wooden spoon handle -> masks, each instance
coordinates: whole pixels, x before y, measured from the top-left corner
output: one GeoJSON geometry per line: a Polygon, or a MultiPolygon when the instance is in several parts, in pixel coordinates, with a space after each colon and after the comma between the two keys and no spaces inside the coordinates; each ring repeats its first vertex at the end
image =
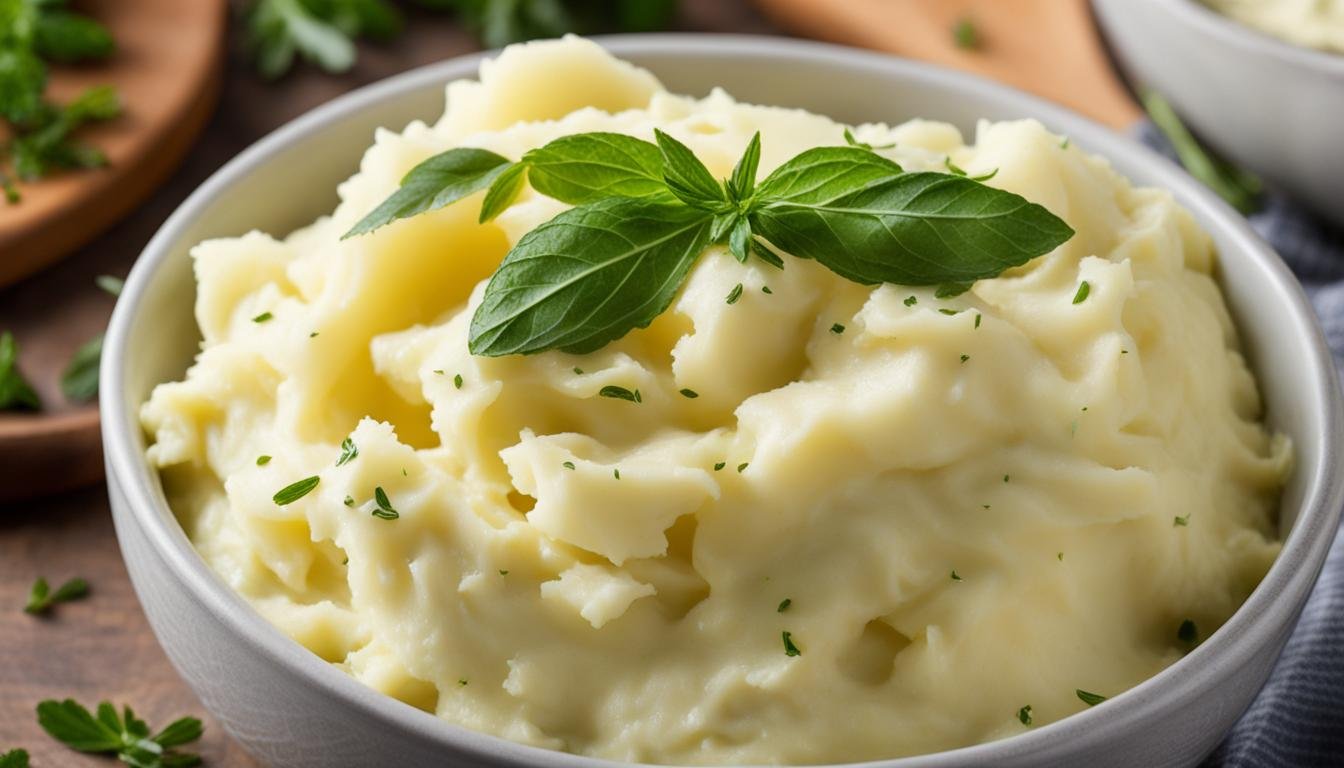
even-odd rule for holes
{"type": "Polygon", "coordinates": [[[1115,129],[1129,128],[1143,113],[1113,69],[1085,0],[756,0],[766,12],[799,34],[883,51],[975,73],[1058,102],[1115,129]],[[975,49],[964,49],[957,46],[953,28],[963,19],[971,20],[980,40],[975,49]]]}

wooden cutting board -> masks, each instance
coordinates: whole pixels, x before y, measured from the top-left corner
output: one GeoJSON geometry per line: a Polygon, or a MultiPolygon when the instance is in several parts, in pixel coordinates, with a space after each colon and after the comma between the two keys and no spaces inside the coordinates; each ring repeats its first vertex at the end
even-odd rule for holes
{"type": "Polygon", "coordinates": [[[136,206],[172,172],[204,125],[216,101],[224,59],[227,0],[81,0],[75,8],[107,25],[117,44],[117,51],[109,62],[82,66],[52,66],[47,94],[55,100],[65,102],[87,87],[109,83],[117,88],[125,106],[123,117],[80,129],[78,136],[106,152],[108,168],[68,173],[21,185],[22,203],[0,207],[0,286],[8,285],[52,263],[93,238],[136,206]]]}
{"type": "MultiPolygon", "coordinates": [[[[108,154],[109,168],[65,174],[21,185],[22,201],[16,205],[0,204],[0,288],[15,282],[64,257],[135,208],[176,169],[209,117],[217,100],[224,60],[228,0],[82,0],[75,7],[109,26],[119,49],[108,63],[83,67],[53,66],[48,95],[63,102],[92,85],[109,84],[119,89],[125,113],[117,119],[82,129],[79,135],[108,154]]],[[[61,374],[76,349],[104,329],[113,300],[93,286],[93,276],[104,270],[123,276],[125,268],[95,269],[86,263],[61,265],[6,291],[6,305],[0,308],[0,330],[14,333],[20,346],[20,368],[38,392],[44,407],[39,413],[0,412],[0,501],[31,497],[95,482],[103,476],[97,406],[66,401],[58,387],[61,374]]]]}
{"type": "Polygon", "coordinates": [[[974,73],[1055,101],[1113,128],[1125,129],[1138,120],[1142,112],[1114,69],[1094,23],[1087,0],[756,0],[758,6],[775,20],[800,35],[882,51],[974,73]],[[979,43],[973,48],[958,47],[953,29],[965,19],[975,28],[979,43]]]}

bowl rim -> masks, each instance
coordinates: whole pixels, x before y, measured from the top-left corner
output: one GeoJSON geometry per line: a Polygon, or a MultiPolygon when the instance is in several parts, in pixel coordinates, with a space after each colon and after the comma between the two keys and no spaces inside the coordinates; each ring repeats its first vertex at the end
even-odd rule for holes
{"type": "MultiPolygon", "coordinates": [[[[1124,730],[1157,700],[1177,698],[1181,689],[1213,685],[1228,669],[1248,663],[1270,629],[1291,627],[1322,566],[1344,505],[1344,474],[1327,471],[1339,462],[1344,436],[1344,411],[1333,359],[1303,290],[1282,260],[1253,232],[1245,219],[1167,160],[1134,141],[1064,108],[998,83],[929,64],[826,43],[751,35],[663,33],[592,37],[618,57],[651,55],[695,57],[700,52],[721,55],[727,46],[736,57],[786,61],[793,66],[825,64],[876,71],[893,79],[922,81],[995,103],[1013,103],[1095,153],[1120,158],[1175,194],[1179,201],[1246,255],[1264,281],[1265,298],[1280,307],[1287,328],[1309,341],[1312,351],[1299,372],[1324,405],[1317,445],[1320,461],[1306,477],[1301,511],[1277,558],[1253,592],[1220,629],[1185,656],[1148,679],[1102,703],[1049,724],[1001,739],[941,752],[840,765],[891,768],[943,768],[1037,753],[1090,732],[1124,730]]],[[[157,488],[157,473],[139,448],[139,404],[126,400],[126,350],[147,288],[203,208],[286,147],[343,119],[408,93],[475,76],[478,65],[498,52],[487,50],[420,67],[355,90],[307,112],[260,139],[216,171],[179,206],[148,243],[130,273],[107,330],[100,400],[110,493],[122,495],[129,518],[188,593],[233,632],[232,641],[245,643],[270,663],[288,668],[346,708],[391,729],[441,746],[445,754],[485,760],[506,758],[512,765],[544,768],[634,765],[529,746],[468,729],[402,703],[355,680],[284,635],[223,581],[195,551],[157,488]]]]}
{"type": "Polygon", "coordinates": [[[1294,43],[1221,13],[1199,0],[1145,0],[1153,5],[1160,6],[1186,23],[1212,36],[1241,49],[1243,53],[1252,56],[1268,56],[1300,68],[1327,72],[1334,76],[1344,77],[1344,52],[1334,52],[1294,43]]]}

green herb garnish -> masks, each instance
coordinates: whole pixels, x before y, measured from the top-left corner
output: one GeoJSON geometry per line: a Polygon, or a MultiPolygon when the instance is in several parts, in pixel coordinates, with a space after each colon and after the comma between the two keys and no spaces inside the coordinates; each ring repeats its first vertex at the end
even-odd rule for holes
{"type": "Polygon", "coordinates": [[[455,389],[461,389],[463,385],[464,380],[461,374],[456,374],[453,381],[455,389]]]}
{"type": "Polygon", "coordinates": [[[843,334],[846,328],[843,324],[837,322],[833,324],[829,330],[834,334],[839,335],[843,334]]]}
{"type": "Polygon", "coordinates": [[[956,47],[965,50],[974,50],[979,48],[981,42],[979,32],[972,19],[964,17],[957,21],[952,30],[953,38],[956,47]]]}
{"type": "Polygon", "coordinates": [[[387,495],[382,486],[377,486],[374,495],[376,507],[371,513],[374,517],[386,520],[393,520],[399,518],[399,513],[393,508],[387,495]]]}
{"type": "Polygon", "coordinates": [[[858,141],[853,134],[849,127],[843,129],[843,137],[847,145],[853,147],[869,151],[894,148],[896,146],[895,142],[882,145],[874,145],[867,143],[858,141]]]}
{"type": "Polygon", "coordinates": [[[359,449],[353,440],[352,436],[348,436],[342,440],[340,447],[340,454],[335,464],[338,467],[343,466],[358,457],[359,453],[359,449]]]}
{"type": "Polygon", "coordinates": [[[615,480],[620,480],[620,473],[619,468],[614,468],[613,471],[613,476],[615,480]]]}
{"type": "Polygon", "coordinates": [[[29,753],[23,749],[13,749],[0,755],[0,768],[30,768],[29,753]]]}
{"type": "Polygon", "coordinates": [[[290,504],[305,496],[317,487],[321,478],[315,475],[292,483],[274,494],[273,499],[274,503],[281,506],[290,504]]]}
{"type": "Polygon", "coordinates": [[[63,372],[60,383],[63,394],[69,401],[77,403],[88,402],[97,396],[99,388],[99,369],[104,337],[101,333],[79,347],[63,372]]]}
{"type": "Polygon", "coordinates": [[[750,463],[744,462],[737,466],[737,472],[740,473],[744,472],[748,467],[750,463]]]}
{"type": "Polygon", "coordinates": [[[970,356],[966,354],[961,354],[960,357],[960,363],[964,364],[966,362],[970,359],[970,356]]]}
{"type": "Polygon", "coordinates": [[[906,307],[910,307],[916,305],[918,300],[915,295],[909,295],[903,302],[906,307]]]}
{"type": "Polygon", "coordinates": [[[762,293],[769,295],[773,295],[773,292],[768,285],[763,285],[761,289],[762,293]]]}
{"type": "Polygon", "coordinates": [[[1032,708],[1030,705],[1026,705],[1019,709],[1017,716],[1022,725],[1029,726],[1033,723],[1032,708]]]}
{"type": "Polygon", "coordinates": [[[963,581],[963,578],[957,573],[955,569],[953,569],[950,575],[950,579],[954,581],[963,581]]]}
{"type": "Polygon", "coordinates": [[[0,410],[12,410],[21,409],[36,410],[40,408],[40,401],[36,393],[18,368],[18,345],[11,333],[6,331],[0,334],[0,410]]]}
{"type": "Polygon", "coordinates": [[[1172,145],[1181,163],[1187,171],[1243,214],[1253,212],[1258,206],[1263,184],[1257,176],[1213,156],[1197,141],[1164,98],[1149,89],[1140,93],[1142,102],[1150,118],[1172,145]]]}
{"type": "Polygon", "coordinates": [[[1078,698],[1089,706],[1094,706],[1106,700],[1107,697],[1097,694],[1088,692],[1081,689],[1076,689],[1076,694],[1078,698]]]}
{"type": "Polygon", "coordinates": [[[253,317],[251,321],[258,324],[270,321],[274,317],[273,313],[269,311],[265,311],[253,317]]]}
{"type": "Polygon", "coordinates": [[[792,633],[786,630],[782,632],[782,640],[786,656],[793,657],[801,655],[801,651],[792,640],[792,633]]]}
{"type": "Polygon", "coordinates": [[[598,394],[603,397],[625,400],[636,403],[642,403],[642,397],[638,389],[632,391],[623,387],[612,385],[608,385],[601,388],[598,394]]]}
{"type": "Polygon", "coordinates": [[[1177,636],[1179,641],[1188,645],[1192,645],[1198,641],[1198,631],[1197,626],[1191,619],[1184,619],[1178,627],[1177,636]]]}
{"type": "MultiPolygon", "coordinates": [[[[752,253],[778,267],[784,263],[765,241],[796,257],[812,259],[844,278],[864,284],[892,283],[915,285],[967,284],[1029,261],[1068,240],[1074,232],[1049,211],[1020,197],[956,174],[904,172],[898,164],[859,147],[821,147],[800,153],[756,184],[755,174],[760,152],[759,135],[753,138],[729,179],[718,182],[685,145],[662,131],[655,131],[656,144],[618,134],[595,133],[567,136],[530,151],[516,163],[486,150],[460,147],[432,157],[410,171],[399,189],[344,235],[362,235],[397,220],[442,207],[500,183],[518,184],[523,176],[536,191],[574,206],[521,237],[490,280],[470,325],[469,348],[474,355],[531,354],[555,348],[575,354],[590,353],[636,328],[645,327],[667,308],[697,259],[709,244],[726,243],[733,256],[744,263],[752,253]]],[[[730,304],[742,295],[736,286],[728,298],[730,304]]]]}
{"type": "Polygon", "coordinates": [[[566,469],[573,470],[576,468],[574,463],[571,461],[564,461],[561,466],[566,469]]]}
{"type": "Polygon", "coordinates": [[[1085,280],[1080,283],[1071,303],[1076,305],[1081,303],[1087,299],[1090,293],[1090,285],[1088,281],[1085,280]]]}
{"type": "Polygon", "coordinates": [[[259,455],[256,460],[256,466],[264,466],[269,463],[273,458],[269,455],[259,455]]]}
{"type": "Polygon", "coordinates": [[[726,466],[726,462],[716,462],[713,466],[714,471],[720,471],[726,466]]]}
{"type": "Polygon", "coordinates": [[[24,608],[25,612],[35,615],[45,614],[53,605],[83,598],[89,594],[89,586],[86,580],[79,578],[70,579],[57,588],[54,592],[50,590],[48,582],[43,578],[39,576],[32,585],[27,603],[24,608]]]}
{"type": "Polygon", "coordinates": [[[726,297],[725,302],[729,305],[735,304],[740,298],[743,292],[743,285],[739,282],[730,291],[726,297]]]}
{"type": "Polygon", "coordinates": [[[688,388],[684,388],[679,390],[680,394],[689,399],[694,399],[699,397],[698,392],[688,388]]]}
{"type": "Polygon", "coordinates": [[[194,754],[174,751],[176,747],[195,741],[201,737],[203,729],[201,721],[192,717],[180,718],[152,736],[147,724],[137,718],[130,707],[124,707],[121,715],[109,701],[98,704],[96,717],[73,699],[61,701],[49,700],[41,702],[36,709],[39,724],[48,734],[71,749],[81,752],[115,754],[123,763],[140,768],[184,768],[201,764],[200,758],[194,754]]]}
{"type": "Polygon", "coordinates": [[[352,507],[355,505],[355,501],[352,496],[346,495],[343,500],[343,504],[348,507],[352,507]]]}
{"type": "Polygon", "coordinates": [[[788,610],[791,606],[792,602],[791,598],[786,598],[780,602],[777,608],[777,613],[782,613],[788,610]]]}
{"type": "Polygon", "coordinates": [[[1181,527],[1188,526],[1189,522],[1189,514],[1182,516],[1175,516],[1173,519],[1173,527],[1181,527]]]}

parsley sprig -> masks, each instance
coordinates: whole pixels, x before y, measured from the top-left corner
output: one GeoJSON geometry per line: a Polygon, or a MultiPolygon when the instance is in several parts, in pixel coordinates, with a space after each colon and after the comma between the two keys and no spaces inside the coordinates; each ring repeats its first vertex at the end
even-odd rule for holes
{"type": "Polygon", "coordinates": [[[52,591],[45,578],[39,577],[35,581],[30,590],[29,597],[24,609],[28,614],[39,615],[47,613],[54,605],[79,599],[87,596],[89,592],[89,586],[86,580],[82,578],[73,578],[60,585],[56,590],[52,591]]]}
{"type": "MultiPolygon", "coordinates": [[[[390,42],[404,28],[404,19],[397,5],[387,0],[252,0],[245,13],[247,43],[259,73],[268,78],[281,77],[300,57],[331,73],[345,72],[354,65],[357,55],[355,41],[362,38],[377,42],[390,42]]],[[[567,33],[590,34],[617,31],[632,32],[651,31],[664,27],[672,16],[677,0],[415,0],[415,5],[436,10],[453,11],[488,49],[532,39],[558,37],[567,33]]]]}
{"type": "Polygon", "coordinates": [[[76,701],[67,699],[63,701],[45,700],[37,706],[38,722],[47,733],[68,747],[79,752],[114,754],[123,762],[135,768],[184,768],[201,764],[198,755],[173,749],[201,738],[203,728],[201,721],[192,717],[180,718],[153,735],[146,723],[138,718],[128,705],[120,714],[110,702],[100,702],[96,716],[76,701]]]}
{"type": "Polygon", "coordinates": [[[669,134],[655,130],[656,144],[616,133],[585,133],[563,137],[530,151],[517,162],[480,148],[455,148],[430,158],[411,170],[394,193],[350,229],[344,238],[366,234],[397,220],[439,209],[485,189],[480,221],[487,221],[507,208],[526,181],[537,192],[574,206],[522,236],[491,278],[470,325],[469,349],[475,355],[500,356],[558,349],[577,354],[592,352],[650,322],[667,308],[702,252],[711,244],[723,244],[740,263],[754,256],[776,268],[785,266],[779,251],[815,262],[859,284],[967,285],[1029,261],[1067,241],[1074,231],[1043,207],[959,173],[905,172],[898,164],[859,145],[807,149],[757,182],[761,136],[754,135],[729,178],[717,181],[690,149],[669,134]]]}
{"type": "Polygon", "coordinates": [[[115,44],[108,30],[92,18],[70,11],[66,0],[3,0],[0,4],[0,118],[9,128],[10,138],[0,144],[0,190],[11,205],[21,199],[14,177],[28,181],[48,175],[56,170],[90,168],[107,164],[103,152],[72,137],[75,131],[86,123],[110,119],[120,113],[122,107],[115,91],[106,85],[89,88],[67,105],[54,104],[45,98],[49,63],[80,63],[105,60],[115,52],[115,44]]]}

